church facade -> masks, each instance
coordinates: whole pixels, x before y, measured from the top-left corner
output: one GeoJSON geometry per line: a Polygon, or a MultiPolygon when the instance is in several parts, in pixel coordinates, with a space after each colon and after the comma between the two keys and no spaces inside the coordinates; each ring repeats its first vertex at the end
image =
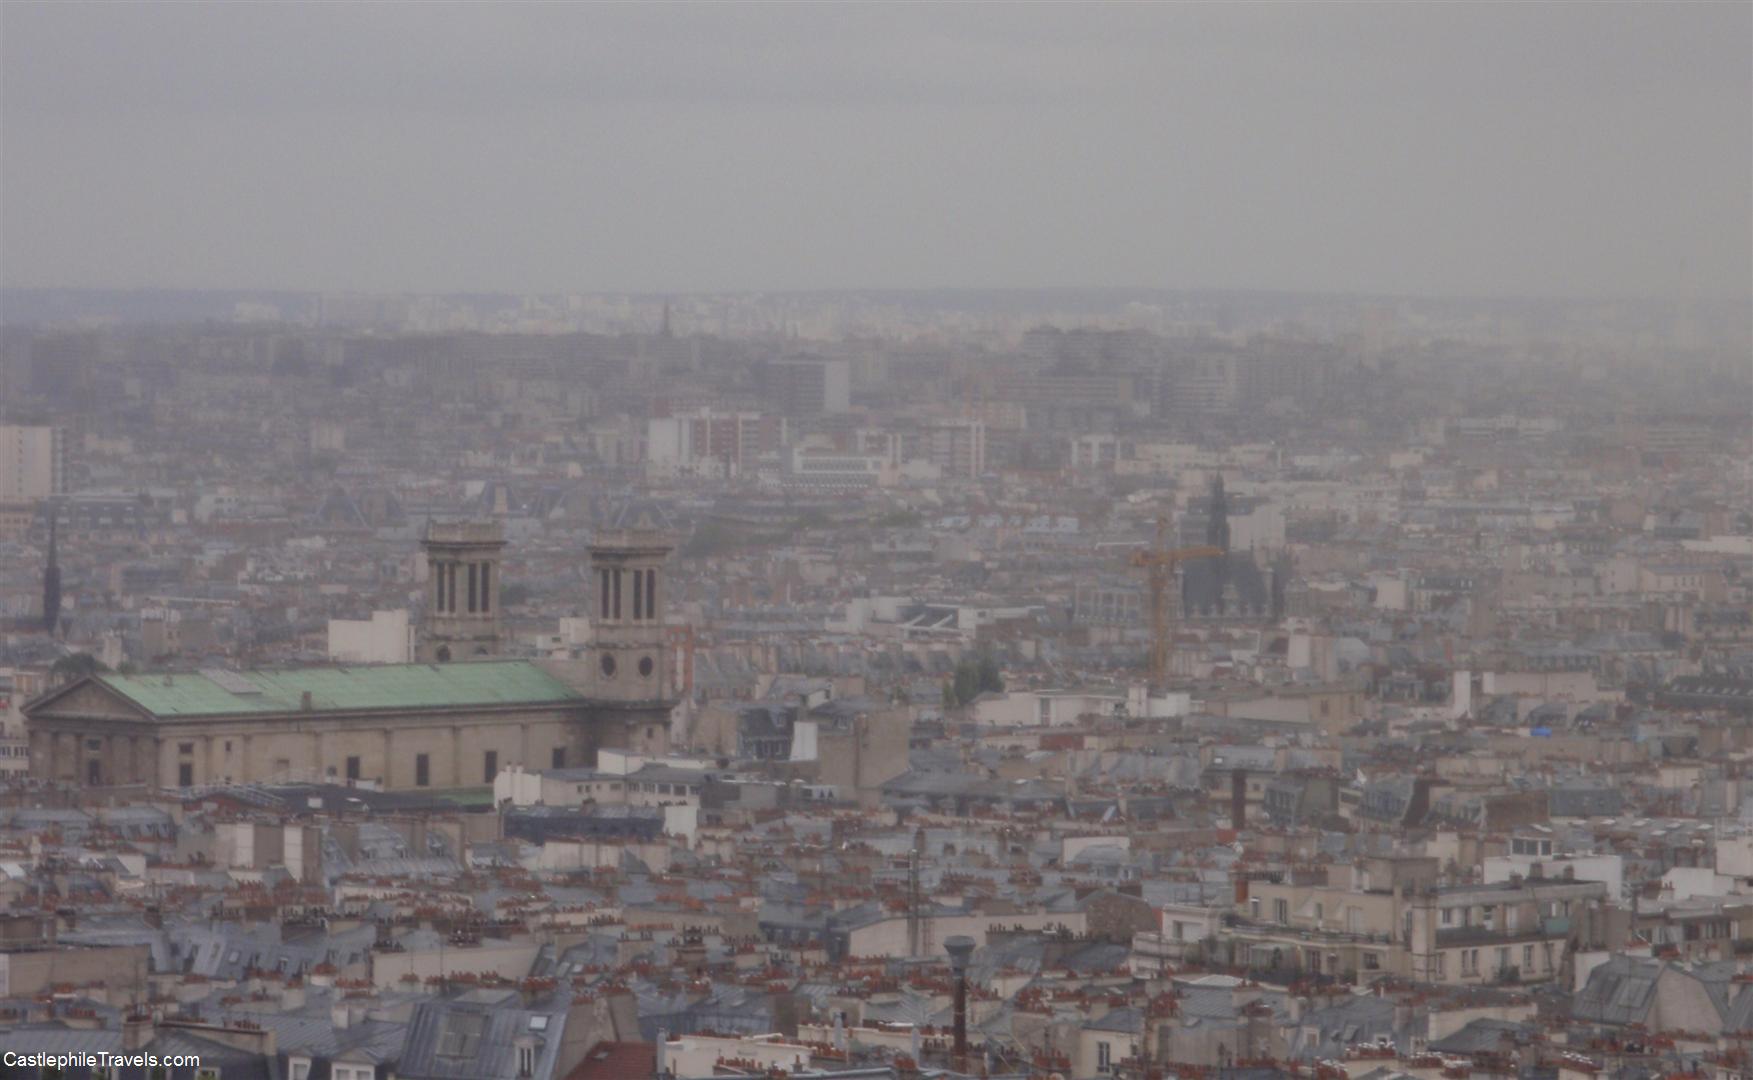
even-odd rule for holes
{"type": "Polygon", "coordinates": [[[477,525],[432,525],[427,532],[428,609],[418,636],[422,663],[259,671],[88,675],[25,704],[33,776],[95,787],[129,785],[180,788],[232,783],[372,781],[387,790],[463,788],[490,784],[499,769],[515,764],[532,769],[594,765],[599,747],[663,753],[669,748],[669,714],[679,698],[675,657],[663,623],[669,542],[650,515],[625,509],[596,536],[591,548],[593,641],[579,656],[561,659],[502,659],[498,606],[500,541],[496,527],[477,525]]]}

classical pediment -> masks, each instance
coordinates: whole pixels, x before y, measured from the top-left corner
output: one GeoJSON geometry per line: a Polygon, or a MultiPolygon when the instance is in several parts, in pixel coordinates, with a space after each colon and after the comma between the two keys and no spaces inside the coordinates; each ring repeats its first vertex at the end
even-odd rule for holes
{"type": "Polygon", "coordinates": [[[25,710],[28,717],[34,720],[52,720],[58,718],[88,718],[97,717],[127,720],[148,719],[150,715],[126,697],[98,680],[87,678],[26,705],[25,710]]]}

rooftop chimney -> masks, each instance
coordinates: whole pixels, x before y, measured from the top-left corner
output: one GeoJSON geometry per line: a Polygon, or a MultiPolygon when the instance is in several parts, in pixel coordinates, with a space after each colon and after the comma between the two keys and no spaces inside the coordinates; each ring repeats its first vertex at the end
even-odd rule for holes
{"type": "Polygon", "coordinates": [[[945,940],[945,946],[955,978],[954,1014],[954,1066],[958,1072],[966,1072],[967,1034],[967,970],[969,959],[976,946],[974,939],[965,935],[954,935],[945,940]]]}
{"type": "Polygon", "coordinates": [[[141,1050],[152,1040],[154,1033],[154,1025],[150,1013],[131,1013],[124,1017],[122,1026],[121,1047],[122,1052],[130,1054],[141,1050]]]}

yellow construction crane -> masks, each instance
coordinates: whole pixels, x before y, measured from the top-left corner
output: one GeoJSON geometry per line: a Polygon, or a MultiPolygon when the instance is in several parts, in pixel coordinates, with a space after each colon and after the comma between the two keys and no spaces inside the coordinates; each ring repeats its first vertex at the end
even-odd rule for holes
{"type": "Polygon", "coordinates": [[[1129,558],[1130,566],[1146,569],[1149,594],[1151,621],[1150,685],[1152,690],[1160,691],[1166,689],[1171,641],[1168,588],[1173,581],[1177,565],[1190,560],[1224,556],[1224,549],[1213,544],[1170,549],[1167,545],[1169,524],[1166,516],[1158,515],[1154,548],[1134,551],[1129,558]]]}

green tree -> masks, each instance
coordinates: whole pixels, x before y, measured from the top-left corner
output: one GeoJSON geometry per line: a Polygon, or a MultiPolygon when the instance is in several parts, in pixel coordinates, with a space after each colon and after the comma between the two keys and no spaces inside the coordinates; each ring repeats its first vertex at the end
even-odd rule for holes
{"type": "Polygon", "coordinates": [[[1006,688],[998,665],[995,658],[990,653],[981,657],[978,663],[978,692],[1001,692],[1006,688]]]}
{"type": "Polygon", "coordinates": [[[57,684],[63,684],[91,675],[109,671],[109,667],[89,653],[74,653],[56,660],[49,669],[50,680],[57,684]]]}
{"type": "Polygon", "coordinates": [[[958,705],[965,705],[980,693],[978,666],[973,662],[967,659],[958,662],[955,670],[954,689],[958,705]]]}

